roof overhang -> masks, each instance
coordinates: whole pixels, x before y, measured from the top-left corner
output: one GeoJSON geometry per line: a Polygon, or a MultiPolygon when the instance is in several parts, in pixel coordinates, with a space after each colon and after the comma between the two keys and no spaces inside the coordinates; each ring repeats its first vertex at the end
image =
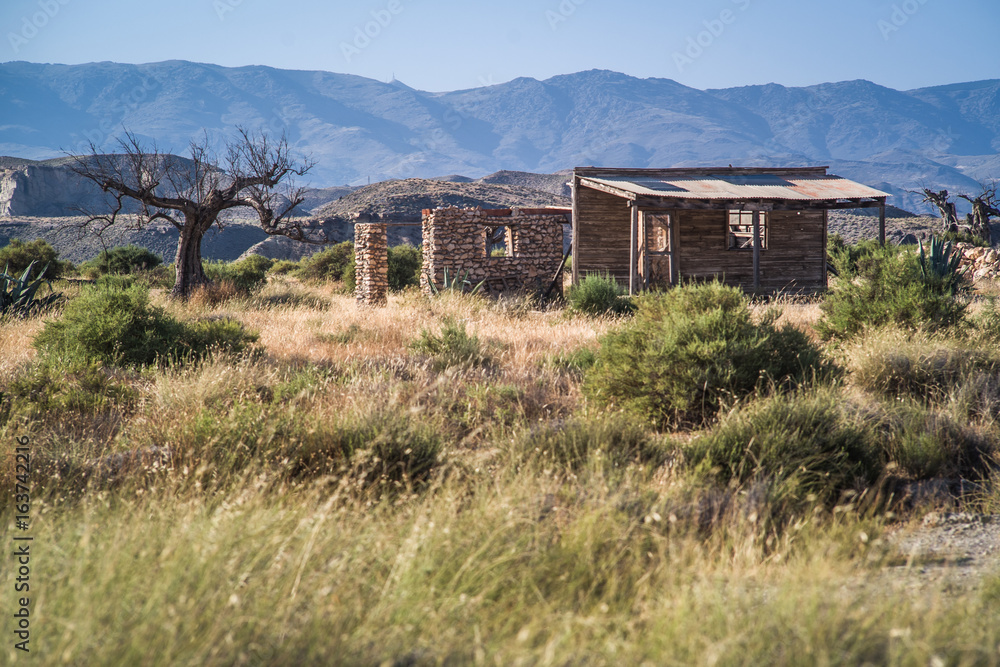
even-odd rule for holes
{"type": "Polygon", "coordinates": [[[672,169],[659,170],[578,168],[573,176],[581,186],[601,191],[626,199],[629,203],[649,208],[699,209],[740,208],[749,205],[777,210],[860,208],[883,206],[889,194],[850,180],[826,173],[826,167],[791,168],[729,168],[672,169]]]}

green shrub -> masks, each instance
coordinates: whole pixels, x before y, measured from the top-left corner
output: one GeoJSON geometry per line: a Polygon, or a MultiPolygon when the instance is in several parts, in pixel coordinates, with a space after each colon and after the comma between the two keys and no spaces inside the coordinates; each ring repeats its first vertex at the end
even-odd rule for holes
{"type": "Polygon", "coordinates": [[[603,336],[594,366],[587,371],[583,391],[597,404],[624,408],[658,426],[705,423],[713,418],[724,404],[759,391],[795,386],[832,370],[817,347],[803,333],[790,325],[775,327],[776,312],[770,312],[755,322],[745,297],[739,290],[715,282],[698,285],[687,285],[639,299],[635,319],[603,336]]]}
{"type": "Polygon", "coordinates": [[[218,351],[226,354],[239,355],[248,352],[259,339],[259,335],[254,332],[248,332],[239,321],[228,318],[211,318],[192,322],[185,325],[186,330],[175,348],[175,353],[184,356],[191,354],[196,358],[200,358],[213,351],[218,351]]]}
{"type": "MultiPolygon", "coordinates": [[[[883,252],[883,246],[876,240],[863,240],[854,244],[847,244],[841,236],[834,234],[829,237],[827,248],[829,261],[833,266],[836,275],[846,279],[852,278],[857,274],[859,262],[875,254],[883,252]]],[[[888,246],[885,248],[893,253],[899,252],[899,248],[894,246],[888,246]]]]}
{"type": "Polygon", "coordinates": [[[83,263],[80,268],[84,271],[95,276],[110,274],[119,275],[131,274],[152,269],[161,265],[163,261],[161,257],[145,248],[133,245],[111,248],[101,252],[93,259],[83,263]]]}
{"type": "Polygon", "coordinates": [[[343,280],[345,270],[354,257],[354,244],[350,241],[344,241],[321,251],[301,260],[299,266],[294,275],[300,279],[314,281],[336,281],[343,280]]]}
{"type": "Polygon", "coordinates": [[[873,437],[885,459],[896,464],[902,473],[913,479],[927,479],[939,477],[979,479],[989,471],[989,450],[996,450],[981,433],[971,426],[960,424],[943,412],[916,404],[898,401],[890,406],[872,427],[873,437]]]}
{"type": "Polygon", "coordinates": [[[1000,342],[1000,308],[996,297],[988,297],[985,303],[979,311],[971,320],[972,327],[981,337],[991,342],[1000,342]]]}
{"type": "Polygon", "coordinates": [[[48,322],[33,342],[43,355],[61,356],[82,361],[97,360],[107,364],[122,365],[142,365],[154,362],[157,357],[172,349],[184,332],[183,325],[159,308],[150,304],[148,290],[140,286],[133,286],[123,290],[114,286],[102,285],[84,289],[79,297],[69,302],[61,319],[48,322]]]}
{"type": "MultiPolygon", "coordinates": [[[[302,423],[301,419],[290,421],[273,429],[261,429],[258,425],[247,428],[245,438],[260,441],[260,432],[272,430],[281,437],[269,438],[267,444],[275,443],[281,448],[274,454],[285,463],[287,474],[294,478],[310,477],[348,472],[367,487],[394,486],[404,484],[419,485],[426,482],[441,462],[442,444],[440,436],[432,429],[398,410],[386,409],[357,415],[348,413],[334,423],[302,423]]],[[[269,419],[262,414],[260,418],[269,419]]]]}
{"type": "Polygon", "coordinates": [[[344,288],[347,292],[354,292],[356,289],[356,261],[353,254],[348,263],[345,267],[341,276],[344,288]]]}
{"type": "Polygon", "coordinates": [[[565,470],[578,471],[592,463],[601,463],[617,469],[633,463],[660,465],[665,460],[667,452],[660,443],[635,421],[621,415],[612,415],[589,418],[575,418],[564,422],[543,424],[524,432],[514,443],[514,453],[517,460],[526,462],[533,461],[545,467],[553,465],[565,470]]]}
{"type": "Polygon", "coordinates": [[[918,334],[907,335],[901,331],[884,330],[863,338],[849,350],[851,378],[856,385],[870,392],[889,398],[907,397],[926,402],[942,402],[957,389],[980,376],[992,378],[995,385],[1000,379],[1000,356],[991,348],[986,348],[958,339],[950,339],[918,334]]]}
{"type": "Polygon", "coordinates": [[[555,368],[569,371],[581,374],[591,368],[596,362],[597,357],[595,351],[589,348],[579,348],[574,350],[561,352],[545,360],[544,364],[549,365],[555,368]]]}
{"type": "Polygon", "coordinates": [[[827,388],[812,392],[779,395],[758,401],[728,414],[706,434],[696,438],[684,448],[684,460],[687,467],[724,485],[734,481],[742,486],[761,482],[770,486],[770,499],[778,504],[789,504],[794,508],[813,501],[828,506],[837,502],[845,491],[859,491],[875,482],[884,471],[884,461],[863,428],[846,418],[841,408],[843,397],[835,390],[827,388]]]}
{"type": "Polygon", "coordinates": [[[918,259],[912,253],[898,251],[888,246],[876,250],[858,259],[856,274],[843,274],[835,283],[821,306],[824,315],[815,328],[823,339],[849,339],[867,328],[881,327],[890,324],[910,329],[922,328],[934,330],[956,326],[963,321],[967,305],[950,294],[943,283],[922,280],[918,259]]]}
{"type": "Polygon", "coordinates": [[[444,319],[440,333],[435,334],[426,329],[422,330],[418,339],[411,344],[411,348],[430,357],[436,369],[441,370],[454,366],[479,366],[488,364],[491,360],[482,342],[474,335],[468,335],[464,322],[459,322],[450,317],[444,319]]]}
{"type": "Polygon", "coordinates": [[[32,262],[36,262],[32,277],[37,277],[44,268],[47,280],[56,280],[73,268],[71,263],[58,260],[58,253],[45,239],[38,239],[25,243],[19,239],[11,239],[8,245],[0,249],[0,271],[6,270],[9,275],[20,277],[32,262]]]}
{"type": "Polygon", "coordinates": [[[300,264],[298,262],[287,260],[276,260],[269,270],[270,274],[279,275],[286,275],[294,273],[300,268],[300,264]]]}
{"type": "Polygon", "coordinates": [[[61,319],[47,322],[33,343],[43,356],[86,362],[95,361],[110,365],[141,366],[171,357],[179,358],[198,357],[214,347],[239,353],[256,340],[256,335],[246,332],[235,322],[223,321],[189,324],[182,323],[150,303],[148,288],[137,284],[125,289],[105,284],[84,288],[80,296],[69,302],[61,319]]]}
{"type": "Polygon", "coordinates": [[[611,274],[588,273],[578,284],[572,286],[569,291],[567,297],[571,310],[588,315],[624,314],[632,311],[632,303],[626,295],[626,291],[611,274]]]}
{"type": "Polygon", "coordinates": [[[15,405],[20,413],[32,419],[46,415],[55,415],[66,412],[89,414],[115,407],[132,408],[138,402],[139,394],[120,374],[109,370],[97,361],[67,361],[44,357],[16,375],[7,388],[8,399],[15,405]]]}
{"type": "Polygon", "coordinates": [[[259,290],[265,285],[267,278],[267,273],[274,261],[260,255],[251,255],[243,259],[235,262],[213,261],[203,263],[204,271],[207,277],[214,282],[219,283],[227,282],[233,285],[237,291],[246,294],[251,294],[259,290]]]}
{"type": "Polygon", "coordinates": [[[388,248],[388,283],[391,290],[398,291],[410,286],[419,286],[422,263],[422,254],[420,249],[408,244],[403,244],[388,248]]]}

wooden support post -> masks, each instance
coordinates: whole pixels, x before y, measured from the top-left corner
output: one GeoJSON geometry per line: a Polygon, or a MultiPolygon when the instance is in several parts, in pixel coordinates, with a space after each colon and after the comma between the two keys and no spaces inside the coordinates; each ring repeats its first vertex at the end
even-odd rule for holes
{"type": "Polygon", "coordinates": [[[579,282],[579,270],[580,260],[578,252],[579,246],[578,240],[579,236],[579,206],[578,202],[580,187],[580,179],[576,174],[574,169],[574,173],[571,186],[572,193],[571,231],[572,235],[571,242],[572,270],[571,283],[576,286],[579,282]]]}
{"type": "Polygon", "coordinates": [[[669,216],[668,241],[670,252],[670,280],[671,284],[676,286],[679,282],[680,278],[679,248],[678,246],[679,232],[678,228],[680,215],[679,211],[670,211],[669,216]]]}
{"type": "Polygon", "coordinates": [[[760,211],[756,209],[752,210],[753,242],[753,283],[755,292],[760,289],[760,211]]]}
{"type": "Polygon", "coordinates": [[[886,205],[884,200],[882,200],[879,209],[879,241],[881,245],[885,246],[885,231],[886,209],[886,205]]]}
{"type": "Polygon", "coordinates": [[[649,247],[650,243],[649,238],[649,224],[646,214],[640,210],[639,234],[640,260],[642,264],[641,269],[641,287],[643,291],[647,291],[650,287],[650,264],[649,247]]]}
{"type": "Polygon", "coordinates": [[[629,295],[635,295],[638,291],[639,287],[638,264],[638,237],[639,209],[637,205],[632,204],[631,209],[630,254],[629,275],[629,295]]]}

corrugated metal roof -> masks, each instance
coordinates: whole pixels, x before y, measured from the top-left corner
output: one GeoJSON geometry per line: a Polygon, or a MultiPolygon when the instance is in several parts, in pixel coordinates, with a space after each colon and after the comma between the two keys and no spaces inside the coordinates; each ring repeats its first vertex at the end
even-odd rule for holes
{"type": "Polygon", "coordinates": [[[791,176],[771,174],[717,174],[713,175],[650,177],[633,177],[619,176],[583,177],[580,182],[585,185],[588,181],[635,195],[678,199],[709,200],[774,200],[835,201],[845,199],[868,199],[886,197],[891,195],[835,175],[797,175],[791,176]]]}

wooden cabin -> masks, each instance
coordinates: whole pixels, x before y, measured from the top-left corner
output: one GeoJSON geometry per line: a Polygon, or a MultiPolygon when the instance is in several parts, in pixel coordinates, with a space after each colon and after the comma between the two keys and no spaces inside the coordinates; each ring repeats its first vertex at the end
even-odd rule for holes
{"type": "Polygon", "coordinates": [[[573,284],[592,272],[609,273],[635,293],[643,289],[675,285],[681,280],[716,278],[749,291],[816,292],[827,287],[826,237],[829,209],[879,208],[879,239],[884,242],[885,204],[888,194],[828,173],[827,167],[783,168],[612,169],[591,167],[574,169],[572,228],[573,284]]]}

